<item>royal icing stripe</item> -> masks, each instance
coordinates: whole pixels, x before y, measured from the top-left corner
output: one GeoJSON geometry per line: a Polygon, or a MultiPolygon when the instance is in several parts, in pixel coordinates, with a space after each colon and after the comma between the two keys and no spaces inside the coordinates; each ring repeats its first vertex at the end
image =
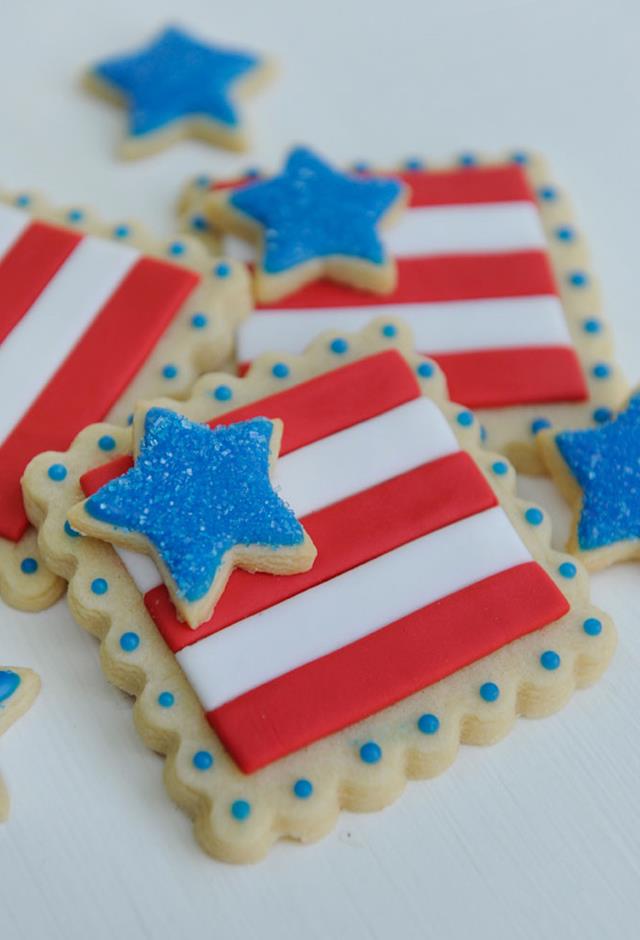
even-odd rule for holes
{"type": "Polygon", "coordinates": [[[177,658],[206,711],[214,710],[226,702],[309,662],[318,659],[475,582],[531,560],[531,556],[501,508],[495,507],[407,543],[398,548],[220,631],[178,652],[177,658]]]}
{"type": "MultiPolygon", "coordinates": [[[[104,417],[143,365],[160,337],[200,280],[196,273],[154,259],[140,258],[132,251],[114,254],[103,249],[117,246],[87,238],[76,250],[52,282],[57,304],[45,302],[52,319],[57,319],[61,310],[75,323],[74,336],[61,327],[60,331],[72,345],[81,322],[89,327],[70,350],[49,382],[39,392],[34,382],[30,387],[36,398],[0,446],[0,535],[16,542],[28,527],[18,483],[28,461],[44,448],[63,450],[78,431],[88,424],[104,417]],[[89,244],[88,255],[82,254],[80,267],[67,267],[85,244],[89,244]],[[78,271],[91,280],[91,285],[71,276],[78,271]],[[99,262],[111,261],[108,278],[99,262]]],[[[58,337],[50,345],[62,359],[63,353],[58,337]]],[[[32,316],[31,310],[10,337],[32,316]]],[[[3,414],[3,433],[7,431],[7,416],[3,414]]],[[[13,418],[19,413],[14,404],[12,411],[13,418]]],[[[8,343],[0,349],[1,359],[8,343]]],[[[0,371],[0,384],[6,380],[0,371]]],[[[24,393],[20,404],[24,408],[24,393]]]]}
{"type": "Polygon", "coordinates": [[[382,628],[353,643],[248,691],[207,714],[208,720],[243,771],[249,774],[289,753],[356,722],[453,673],[510,642],[562,617],[569,609],[565,598],[539,565],[529,561],[471,585],[382,628]]]}
{"type": "Polygon", "coordinates": [[[29,223],[29,220],[26,214],[15,208],[4,204],[0,204],[0,254],[5,254],[22,233],[29,223]]]}
{"type": "MultiPolygon", "coordinates": [[[[411,327],[417,348],[424,349],[428,343],[430,353],[468,351],[526,346],[571,346],[571,340],[560,302],[556,296],[538,296],[533,297],[485,299],[459,302],[387,304],[382,311],[392,317],[399,316],[411,327]]],[[[382,312],[379,307],[373,310],[346,307],[341,309],[264,311],[241,326],[238,333],[238,358],[242,363],[254,360],[277,334],[279,351],[301,354],[312,339],[324,330],[353,332],[360,329],[382,312]]]]}
{"type": "MultiPolygon", "coordinates": [[[[495,495],[471,458],[460,451],[416,468],[305,517],[301,520],[317,548],[318,556],[311,570],[302,574],[280,578],[235,570],[210,620],[195,630],[187,630],[179,620],[166,588],[162,584],[149,592],[152,571],[148,568],[146,581],[142,569],[134,567],[141,556],[125,557],[123,561],[141,590],[146,591],[145,604],[166,642],[174,652],[232,624],[328,580],[414,539],[496,505],[495,495]]],[[[159,584],[157,568],[154,576],[159,584]]]]}
{"type": "Polygon", "coordinates": [[[0,347],[0,398],[4,402],[0,417],[0,440],[4,440],[65,359],[69,352],[87,329],[106,300],[120,284],[138,258],[138,252],[134,249],[92,237],[86,237],[79,242],[69,257],[0,347]]]}
{"type": "MultiPolygon", "coordinates": [[[[0,342],[4,341],[29,310],[44,289],[79,243],[82,236],[78,233],[41,223],[31,223],[0,260],[0,342]]],[[[26,213],[22,218],[27,219],[26,213]]]]}

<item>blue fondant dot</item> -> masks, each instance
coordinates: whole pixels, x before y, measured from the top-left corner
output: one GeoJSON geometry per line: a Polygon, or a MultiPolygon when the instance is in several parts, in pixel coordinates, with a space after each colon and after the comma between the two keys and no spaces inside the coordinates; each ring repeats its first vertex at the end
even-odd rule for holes
{"type": "Polygon", "coordinates": [[[552,427],[551,423],[548,419],[544,418],[537,418],[532,421],[530,425],[531,431],[534,435],[545,429],[552,427]]]}
{"type": "Polygon", "coordinates": [[[554,201],[557,197],[558,194],[556,189],[552,186],[547,185],[539,188],[538,193],[539,198],[544,201],[554,201]]]}
{"type": "Polygon", "coordinates": [[[130,235],[130,228],[126,225],[122,224],[117,226],[113,229],[113,233],[114,237],[121,239],[126,238],[130,235]]]}
{"type": "Polygon", "coordinates": [[[438,731],[440,726],[440,720],[435,714],[425,713],[420,716],[417,722],[417,726],[421,733],[428,735],[432,735],[438,731]]]}
{"type": "Polygon", "coordinates": [[[245,178],[250,179],[256,179],[260,177],[260,170],[256,167],[249,167],[245,172],[245,178]]]}
{"type": "Polygon", "coordinates": [[[67,214],[67,218],[69,222],[76,223],[81,221],[84,217],[84,212],[79,209],[71,209],[67,214]]]}
{"type": "Polygon", "coordinates": [[[560,667],[561,659],[558,653],[552,650],[547,650],[540,655],[540,663],[543,668],[550,671],[555,670],[560,667]]]}
{"type": "Polygon", "coordinates": [[[423,379],[427,379],[431,377],[434,373],[434,368],[431,363],[423,362],[418,365],[417,370],[418,375],[423,379]]]}
{"type": "Polygon", "coordinates": [[[459,164],[464,167],[468,167],[475,166],[477,162],[477,157],[473,154],[468,152],[460,155],[458,160],[459,164]]]}
{"type": "Polygon", "coordinates": [[[197,770],[204,771],[209,770],[212,766],[214,762],[213,756],[209,751],[203,750],[199,750],[193,756],[192,761],[193,765],[197,770]]]}
{"type": "Polygon", "coordinates": [[[381,331],[382,335],[387,338],[391,338],[396,336],[398,331],[396,326],[390,323],[382,326],[381,331]]]}
{"type": "Polygon", "coordinates": [[[592,373],[595,378],[600,379],[604,379],[610,376],[611,372],[610,366],[606,363],[601,362],[594,365],[592,369],[592,373]]]}
{"type": "Polygon", "coordinates": [[[174,694],[168,691],[164,691],[159,694],[157,701],[159,705],[163,708],[170,708],[174,705],[175,699],[174,694]]]}
{"type": "Polygon", "coordinates": [[[72,527],[68,521],[65,521],[64,526],[64,530],[67,535],[71,538],[76,538],[80,537],[81,533],[77,531],[72,527]]]}
{"type": "Polygon", "coordinates": [[[376,742],[370,741],[360,746],[360,757],[363,762],[370,764],[379,762],[382,756],[382,749],[376,742]]]}
{"type": "Polygon", "coordinates": [[[558,570],[561,576],[567,579],[572,579],[576,576],[577,572],[576,565],[571,562],[564,562],[559,566],[558,570]]]}
{"type": "Polygon", "coordinates": [[[208,230],[208,222],[206,218],[202,215],[198,214],[193,216],[190,221],[191,226],[194,230],[200,232],[208,230]]]}
{"type": "Polygon", "coordinates": [[[593,419],[596,423],[600,424],[604,424],[612,418],[612,411],[608,407],[602,406],[594,410],[593,415],[593,419]]]}
{"type": "Polygon", "coordinates": [[[108,590],[108,583],[106,579],[102,578],[97,578],[92,581],[91,585],[91,589],[94,594],[99,595],[104,595],[108,590]]]}
{"type": "Polygon", "coordinates": [[[424,160],[420,158],[416,157],[411,157],[406,160],[404,165],[407,170],[412,171],[417,171],[424,170],[426,165],[424,160]]]}
{"type": "Polygon", "coordinates": [[[594,318],[588,318],[583,323],[583,330],[587,333],[592,334],[596,334],[601,332],[602,326],[601,322],[594,318]]]}
{"type": "Polygon", "coordinates": [[[511,158],[513,162],[523,166],[529,162],[529,156],[526,152],[522,151],[517,151],[512,154],[511,158]]]}
{"type": "Polygon", "coordinates": [[[575,238],[575,230],[571,227],[566,225],[564,226],[560,226],[555,229],[555,235],[558,240],[566,242],[572,242],[575,238]]]}
{"type": "Polygon", "coordinates": [[[369,169],[369,164],[364,161],[358,161],[353,164],[353,170],[357,173],[366,173],[369,169]]]}
{"type": "Polygon", "coordinates": [[[66,478],[67,474],[67,468],[62,464],[52,464],[48,469],[48,475],[50,479],[56,482],[61,482],[66,478]]]}
{"type": "Polygon", "coordinates": [[[185,245],[181,242],[177,241],[170,244],[167,250],[169,254],[176,257],[184,254],[185,250],[185,245]]]}
{"type": "Polygon", "coordinates": [[[162,374],[165,379],[169,380],[173,379],[177,376],[178,372],[178,368],[175,364],[169,363],[164,365],[162,369],[162,374]]]}
{"type": "Polygon", "coordinates": [[[573,287],[585,287],[588,283],[588,277],[586,273],[582,271],[572,271],[568,276],[568,280],[569,284],[573,287]]]}
{"type": "Polygon", "coordinates": [[[457,422],[460,426],[464,427],[468,427],[472,425],[474,421],[474,416],[472,412],[467,410],[459,412],[456,418],[457,422]]]}
{"type": "Polygon", "coordinates": [[[251,806],[248,801],[240,799],[233,802],[231,806],[231,814],[237,821],[244,821],[250,816],[251,810],[251,806]]]}
{"type": "Polygon", "coordinates": [[[229,401],[232,397],[232,390],[229,386],[225,385],[218,385],[214,390],[212,394],[215,399],[219,401],[229,401]]]}
{"type": "Polygon", "coordinates": [[[495,474],[499,476],[502,476],[508,473],[508,466],[506,462],[502,461],[495,461],[492,465],[492,469],[495,474]]]}
{"type": "Polygon", "coordinates": [[[525,514],[525,518],[528,523],[534,526],[537,526],[541,524],[544,518],[544,514],[539,508],[535,507],[531,507],[526,510],[525,514]]]}
{"type": "Polygon", "coordinates": [[[35,573],[38,569],[38,563],[36,559],[32,557],[25,557],[21,563],[21,571],[25,574],[30,575],[35,573]]]}
{"type": "Polygon", "coordinates": [[[209,187],[211,183],[211,178],[205,174],[197,176],[195,180],[195,184],[198,188],[205,189],[209,187]]]}
{"type": "Polygon", "coordinates": [[[193,328],[198,329],[202,329],[208,325],[208,319],[206,315],[202,313],[197,313],[192,316],[191,320],[191,324],[193,328]]]}
{"type": "Polygon", "coordinates": [[[214,269],[214,274],[218,277],[223,279],[228,277],[231,273],[231,266],[225,262],[220,262],[214,269]]]}
{"type": "Polygon", "coordinates": [[[293,784],[293,791],[295,796],[300,799],[307,799],[313,794],[313,784],[308,780],[304,778],[300,778],[293,784]]]}
{"type": "Polygon", "coordinates": [[[344,354],[348,349],[348,342],[343,338],[336,338],[330,342],[330,349],[333,353],[340,354],[344,354]]]}
{"type": "Polygon", "coordinates": [[[31,197],[27,194],[21,194],[16,197],[15,204],[19,207],[25,207],[31,204],[31,197]]]}
{"type": "Polygon", "coordinates": [[[290,372],[289,366],[285,363],[279,362],[274,364],[271,371],[274,377],[279,378],[285,378],[289,376],[290,372]]]}
{"type": "Polygon", "coordinates": [[[600,620],[596,618],[587,618],[583,623],[583,629],[586,634],[590,636],[596,636],[600,634],[602,630],[602,624],[600,620]]]}
{"type": "Polygon", "coordinates": [[[480,695],[485,702],[494,702],[500,697],[500,690],[497,684],[491,682],[487,682],[480,686],[480,695]]]}
{"type": "Polygon", "coordinates": [[[133,652],[137,649],[140,643],[140,638],[138,634],[132,631],[130,631],[122,634],[120,638],[120,646],[123,651],[128,653],[133,652]]]}
{"type": "Polygon", "coordinates": [[[106,451],[110,451],[116,448],[116,442],[114,438],[110,435],[102,435],[98,441],[98,445],[101,450],[106,451]]]}

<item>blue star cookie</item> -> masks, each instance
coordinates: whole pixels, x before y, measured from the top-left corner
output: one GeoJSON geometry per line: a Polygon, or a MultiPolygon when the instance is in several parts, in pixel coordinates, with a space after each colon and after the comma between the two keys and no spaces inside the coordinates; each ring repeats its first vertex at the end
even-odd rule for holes
{"type": "Polygon", "coordinates": [[[205,208],[215,226],[257,243],[259,250],[255,281],[257,298],[264,302],[273,302],[322,276],[379,293],[391,292],[396,284],[396,268],[379,235],[378,226],[387,222],[402,209],[406,201],[406,189],[400,181],[389,178],[366,178],[338,171],[306,147],[291,150],[279,175],[234,189],[211,193],[205,208]]]}
{"type": "Polygon", "coordinates": [[[72,526],[82,532],[134,550],[153,555],[180,616],[194,629],[209,618],[234,567],[277,574],[291,574],[310,569],[317,551],[291,509],[274,490],[270,474],[281,444],[282,421],[258,418],[212,429],[165,409],[154,407],[147,412],[134,468],[108,483],[68,514],[72,526]]]}
{"type": "MultiPolygon", "coordinates": [[[[40,678],[31,670],[14,668],[0,667],[0,736],[30,707],[40,688],[40,678]]],[[[0,822],[7,818],[9,809],[9,795],[0,777],[0,822]]]]}
{"type": "Polygon", "coordinates": [[[640,390],[629,399],[625,408],[614,417],[594,428],[564,431],[556,434],[546,431],[541,434],[538,441],[543,459],[555,481],[573,507],[574,521],[567,549],[580,557],[591,570],[640,555],[640,390]]]}
{"type": "Polygon", "coordinates": [[[246,133],[237,106],[237,98],[261,85],[271,69],[267,61],[251,53],[227,49],[202,42],[180,28],[168,27],[143,48],[136,52],[107,59],[92,67],[86,78],[90,89],[112,100],[125,102],[128,112],[128,135],[122,148],[123,156],[135,157],[158,151],[184,137],[196,137],[233,150],[245,150],[247,145],[246,133]]]}

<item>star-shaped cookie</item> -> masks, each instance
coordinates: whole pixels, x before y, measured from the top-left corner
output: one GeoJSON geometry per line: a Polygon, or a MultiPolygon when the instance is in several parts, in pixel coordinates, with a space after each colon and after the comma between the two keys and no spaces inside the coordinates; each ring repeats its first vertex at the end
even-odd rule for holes
{"type": "Polygon", "coordinates": [[[596,428],[565,431],[556,434],[546,431],[539,435],[538,440],[541,455],[551,475],[573,508],[574,518],[567,549],[577,555],[592,570],[601,569],[613,563],[640,556],[640,390],[636,390],[625,406],[615,417],[596,428]]]}
{"type": "Polygon", "coordinates": [[[268,76],[272,67],[262,58],[249,52],[227,49],[202,42],[178,27],[172,26],[165,29],[141,50],[104,60],[91,68],[87,76],[87,83],[90,89],[111,100],[125,103],[128,111],[128,134],[121,151],[124,157],[138,157],[161,150],[182,138],[195,137],[232,150],[245,150],[247,145],[246,133],[237,105],[237,99],[260,86],[268,76]]]}
{"type": "Polygon", "coordinates": [[[259,255],[255,273],[255,288],[258,299],[268,304],[322,276],[378,293],[388,293],[394,288],[397,277],[395,263],[378,234],[378,226],[389,222],[406,204],[406,189],[400,181],[389,178],[362,178],[338,171],[306,147],[297,147],[290,152],[280,175],[237,189],[211,193],[207,201],[207,210],[214,226],[258,243],[259,255]]]}
{"type": "Polygon", "coordinates": [[[209,618],[234,567],[277,574],[291,574],[309,570],[315,558],[316,549],[293,512],[275,490],[270,475],[281,444],[282,421],[259,418],[213,429],[193,422],[164,408],[154,407],[146,413],[135,466],[125,474],[105,485],[68,514],[72,526],[81,532],[151,556],[156,560],[179,613],[193,629],[209,618]]]}
{"type": "MultiPolygon", "coordinates": [[[[2,667],[0,671],[0,736],[16,721],[26,712],[36,697],[40,688],[40,679],[35,673],[28,669],[2,667]]],[[[9,794],[0,776],[0,822],[7,818],[9,810],[9,794]]]]}

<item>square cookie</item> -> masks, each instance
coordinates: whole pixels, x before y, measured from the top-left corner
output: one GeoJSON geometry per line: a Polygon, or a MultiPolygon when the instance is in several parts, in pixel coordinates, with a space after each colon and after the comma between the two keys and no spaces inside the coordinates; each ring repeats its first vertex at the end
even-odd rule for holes
{"type": "MultiPolygon", "coordinates": [[[[43,565],[21,501],[20,478],[30,459],[42,450],[67,447],[83,426],[106,417],[123,423],[139,396],[161,394],[184,396],[198,375],[221,364],[229,356],[231,345],[229,323],[248,314],[251,303],[247,275],[240,263],[214,260],[200,243],[185,236],[163,244],[132,223],[105,226],[84,209],[55,210],[37,195],[24,193],[0,198],[0,396],[3,403],[0,420],[0,595],[9,603],[27,610],[40,610],[58,598],[64,584],[43,565]]],[[[106,456],[113,445],[108,437],[96,445],[106,456]]]]}
{"type": "Polygon", "coordinates": [[[170,795],[193,817],[197,839],[209,854],[235,863],[257,860],[279,838],[313,841],[332,828],[340,809],[377,810],[399,795],[407,779],[434,776],[452,763],[460,743],[491,744],[509,731],[518,715],[537,718],[560,708],[575,689],[598,678],[616,645],[611,621],[589,604],[587,576],[578,563],[550,549],[550,523],[542,511],[515,498],[515,473],[505,460],[479,447],[479,424],[472,412],[446,400],[442,375],[434,364],[414,354],[411,334],[400,322],[383,319],[352,335],[323,334],[303,355],[274,354],[259,356],[244,379],[217,373],[198,380],[187,402],[160,400],[153,403],[212,426],[259,417],[283,420],[284,429],[276,479],[319,551],[311,571],[283,577],[234,571],[210,621],[193,631],[179,621],[159,572],[150,559],[87,537],[68,537],[63,529],[70,509],[132,466],[132,450],[148,406],[139,405],[133,430],[101,424],[84,429],[67,452],[42,454],[31,463],[24,478],[25,501],[47,563],[70,583],[68,599],[77,621],[101,639],[101,660],[108,679],[135,696],[135,723],[147,744],[167,757],[165,778],[170,795]],[[107,465],[95,444],[107,433],[117,442],[107,465]],[[50,480],[50,466],[64,466],[67,475],[61,485],[50,480]]]}
{"type": "MultiPolygon", "coordinates": [[[[451,398],[476,410],[486,433],[487,445],[506,454],[525,473],[545,472],[535,446],[535,436],[542,427],[581,427],[596,423],[627,395],[627,386],[614,360],[610,330],[603,315],[599,289],[591,267],[584,235],[576,225],[567,195],[553,180],[541,157],[522,153],[492,161],[465,155],[447,167],[412,159],[394,172],[410,189],[409,209],[388,233],[387,242],[398,263],[398,286],[392,294],[380,298],[328,282],[317,283],[276,303],[257,306],[254,315],[241,325],[237,335],[237,357],[241,368],[268,349],[299,353],[322,329],[355,330],[377,315],[401,316],[413,329],[418,350],[436,360],[445,372],[451,398]]],[[[184,191],[179,206],[185,228],[223,246],[231,255],[251,261],[251,246],[213,230],[207,215],[207,201],[223,188],[252,185],[258,175],[254,169],[241,179],[224,181],[198,177],[184,191]]],[[[360,163],[353,171],[364,175],[373,171],[360,163]]]]}

